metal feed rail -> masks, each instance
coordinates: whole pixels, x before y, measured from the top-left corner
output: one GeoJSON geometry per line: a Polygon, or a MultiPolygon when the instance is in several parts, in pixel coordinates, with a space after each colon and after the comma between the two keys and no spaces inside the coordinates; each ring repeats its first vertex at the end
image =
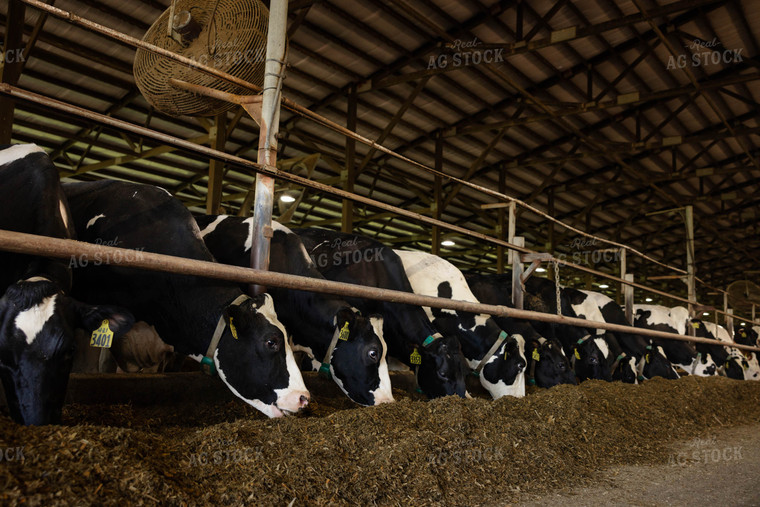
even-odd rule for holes
{"type": "MultiPolygon", "coordinates": [[[[595,239],[631,252],[646,260],[681,274],[686,274],[685,270],[668,265],[649,256],[629,246],[592,235],[562,222],[550,215],[520,200],[502,193],[447,174],[404,156],[324,117],[282,96],[281,101],[283,106],[296,113],[341,134],[412,165],[429,173],[440,176],[448,180],[474,189],[503,201],[513,202],[528,210],[569,230],[586,237],[595,239]]],[[[20,0],[30,6],[71,23],[138,48],[158,54],[195,68],[200,71],[257,93],[262,91],[260,87],[212,67],[200,64],[185,57],[130,36],[119,31],[94,22],[65,10],[48,5],[39,0],[20,0]]],[[[697,302],[675,296],[588,268],[557,260],[563,264],[619,283],[635,287],[688,304],[698,304],[697,302]]],[[[487,241],[515,250],[522,251],[511,243],[485,237],[487,241]]],[[[727,294],[724,289],[713,287],[702,280],[695,277],[698,282],[711,289],[727,294]]],[[[750,320],[732,315],[732,318],[755,324],[750,320]]],[[[715,312],[728,316],[729,313],[715,309],[715,312]]]]}
{"type": "MultiPolygon", "coordinates": [[[[638,334],[651,337],[725,346],[725,342],[621,325],[511,308],[505,306],[483,304],[419,295],[411,293],[260,270],[128,249],[98,245],[68,239],[64,239],[0,230],[0,250],[18,253],[75,260],[79,262],[99,260],[103,264],[110,264],[187,275],[194,275],[236,282],[310,291],[439,308],[532,320],[638,334]]],[[[760,348],[738,344],[730,344],[739,349],[760,352],[760,348]]]]}

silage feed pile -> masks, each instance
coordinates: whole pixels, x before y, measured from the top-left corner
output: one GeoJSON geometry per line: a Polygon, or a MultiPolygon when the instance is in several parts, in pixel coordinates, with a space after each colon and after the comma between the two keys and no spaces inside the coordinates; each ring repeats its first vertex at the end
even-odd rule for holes
{"type": "Polygon", "coordinates": [[[64,426],[22,427],[0,417],[0,449],[14,449],[0,462],[1,503],[33,505],[97,504],[238,505],[333,505],[424,505],[507,504],[527,493],[539,494],[557,488],[582,484],[597,470],[616,464],[667,463],[669,442],[702,436],[716,428],[757,422],[760,415],[760,383],[716,378],[687,377],[676,381],[654,380],[638,385],[592,381],[576,386],[560,386],[547,390],[533,390],[526,398],[497,400],[447,398],[425,402],[397,393],[397,403],[358,409],[347,400],[316,400],[314,411],[304,416],[269,421],[241,402],[199,405],[137,407],[129,405],[72,405],[65,408],[64,426]]]}

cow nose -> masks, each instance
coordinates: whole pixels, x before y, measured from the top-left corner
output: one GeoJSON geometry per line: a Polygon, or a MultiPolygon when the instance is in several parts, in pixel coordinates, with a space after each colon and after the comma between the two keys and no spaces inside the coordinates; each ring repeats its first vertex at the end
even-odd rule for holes
{"type": "Polygon", "coordinates": [[[715,373],[716,369],[715,365],[711,365],[707,367],[706,370],[709,375],[713,375],[715,373]]]}
{"type": "Polygon", "coordinates": [[[305,395],[301,395],[299,399],[299,404],[301,408],[305,408],[309,403],[309,397],[305,395]]]}

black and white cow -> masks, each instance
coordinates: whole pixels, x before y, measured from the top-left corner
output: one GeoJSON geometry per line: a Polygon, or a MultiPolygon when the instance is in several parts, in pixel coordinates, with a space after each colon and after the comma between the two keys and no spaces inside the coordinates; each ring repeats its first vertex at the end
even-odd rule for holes
{"type": "MultiPolygon", "coordinates": [[[[336,344],[328,361],[331,376],[348,397],[362,405],[373,405],[393,401],[392,391],[386,358],[387,349],[382,332],[382,316],[376,315],[364,317],[351,309],[347,302],[338,296],[313,292],[269,287],[268,291],[273,297],[278,316],[292,336],[294,350],[304,351],[311,359],[313,368],[319,370],[332,342],[336,344]],[[348,331],[344,339],[338,339],[344,326],[348,331]]],[[[246,267],[250,266],[253,220],[240,217],[204,215],[196,217],[203,239],[218,262],[246,267]]],[[[315,267],[298,236],[277,222],[273,222],[269,270],[283,273],[325,279],[315,267]]]]}
{"type": "MultiPolygon", "coordinates": [[[[710,353],[718,365],[722,365],[725,375],[730,378],[745,380],[760,380],[760,365],[754,352],[741,350],[727,345],[722,347],[718,345],[697,344],[697,348],[705,353],[710,353]]],[[[733,342],[728,331],[722,326],[707,322],[692,320],[692,326],[703,326],[710,337],[728,344],[733,342]]],[[[741,338],[740,333],[735,333],[737,339],[736,343],[751,345],[741,338]]],[[[702,335],[697,332],[697,336],[702,335]]]]}
{"type": "MultiPolygon", "coordinates": [[[[528,321],[503,316],[495,316],[494,320],[500,328],[512,335],[521,335],[525,341],[525,355],[527,362],[526,370],[527,384],[533,384],[543,388],[547,388],[560,384],[575,384],[576,380],[573,370],[568,359],[565,355],[562,346],[555,340],[541,336],[528,321]]],[[[484,303],[512,307],[511,292],[511,275],[489,275],[466,273],[466,280],[470,289],[477,299],[484,303]]]]}
{"type": "MultiPolygon", "coordinates": [[[[176,352],[187,355],[214,368],[222,380],[234,394],[270,417],[277,417],[297,412],[308,404],[309,396],[287,340],[285,328],[277,318],[271,296],[265,294],[252,298],[246,297],[235,283],[199,277],[133,269],[105,264],[105,259],[73,259],[76,292],[86,301],[101,300],[128,306],[138,319],[153,324],[163,340],[174,347],[176,352]],[[215,347],[212,339],[215,334],[220,337],[215,347]]],[[[64,185],[78,236],[85,241],[206,261],[215,261],[200,237],[198,226],[189,211],[166,191],[158,187],[113,181],[99,181],[64,185]]]]}
{"type": "MultiPolygon", "coordinates": [[[[495,399],[506,395],[520,397],[525,396],[525,340],[520,334],[509,334],[501,329],[490,315],[434,308],[423,307],[429,318],[440,332],[457,336],[462,347],[462,352],[472,371],[477,373],[481,384],[495,399]]],[[[425,295],[475,303],[479,302],[469,288],[463,274],[451,263],[437,256],[425,252],[394,250],[401,260],[410,283],[415,293],[425,295]]]]}
{"type": "MultiPolygon", "coordinates": [[[[640,380],[649,379],[657,376],[669,379],[675,379],[679,377],[661,346],[653,346],[652,342],[644,336],[632,333],[612,332],[621,348],[634,362],[640,380]]],[[[603,320],[608,323],[627,326],[631,325],[626,318],[623,309],[613,300],[607,296],[598,292],[582,290],[590,300],[594,302],[600,310],[603,320]]]]}
{"type": "MultiPolygon", "coordinates": [[[[576,326],[535,321],[533,325],[542,335],[558,340],[562,345],[566,355],[570,357],[579,380],[594,379],[612,380],[610,371],[617,357],[612,357],[609,344],[605,341],[603,331],[576,326]]],[[[524,309],[553,314],[557,313],[557,296],[555,283],[545,278],[531,277],[525,283],[524,309]]],[[[579,307],[585,300],[584,295],[575,289],[560,290],[561,313],[563,316],[580,318],[573,306],[579,307]]],[[[586,312],[593,312],[592,305],[585,304],[586,312]]]]}
{"type": "MultiPolygon", "coordinates": [[[[701,376],[707,376],[714,375],[717,370],[717,365],[709,354],[704,355],[698,352],[694,343],[685,341],[662,339],[653,339],[653,345],[662,347],[672,364],[683,369],[686,373],[701,376]]],[[[686,327],[689,323],[688,309],[681,307],[668,308],[659,305],[634,305],[635,317],[634,323],[636,327],[686,335],[686,327]]]]}
{"type": "MultiPolygon", "coordinates": [[[[417,306],[358,298],[347,298],[350,303],[366,314],[380,313],[384,318],[383,334],[391,355],[408,366],[416,367],[419,387],[429,398],[451,395],[466,396],[465,377],[465,361],[458,341],[454,335],[443,335],[436,330],[421,307],[417,306]]],[[[295,233],[299,235],[318,270],[328,279],[343,282],[409,292],[413,292],[400,258],[391,249],[372,239],[357,235],[350,235],[322,229],[296,229],[295,233]]]]}
{"type": "MultiPolygon", "coordinates": [[[[81,303],[70,297],[71,273],[66,262],[57,260],[0,251],[0,294],[4,294],[0,300],[0,375],[11,417],[17,422],[29,425],[59,423],[69,375],[76,350],[75,329],[82,328],[89,334],[106,322],[117,339],[132,327],[134,317],[124,309],[108,306],[93,306],[81,303]]],[[[61,190],[57,170],[42,149],[34,144],[9,146],[0,150],[0,229],[66,239],[74,236],[67,202],[61,190]]]]}

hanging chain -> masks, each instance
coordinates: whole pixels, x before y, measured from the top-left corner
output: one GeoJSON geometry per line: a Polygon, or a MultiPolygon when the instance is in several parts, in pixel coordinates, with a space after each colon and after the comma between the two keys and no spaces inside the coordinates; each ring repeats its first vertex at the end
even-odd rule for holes
{"type": "Polygon", "coordinates": [[[559,263],[555,260],[553,260],[553,268],[555,281],[556,303],[556,311],[557,315],[561,315],[561,297],[560,293],[559,272],[559,263]]]}

